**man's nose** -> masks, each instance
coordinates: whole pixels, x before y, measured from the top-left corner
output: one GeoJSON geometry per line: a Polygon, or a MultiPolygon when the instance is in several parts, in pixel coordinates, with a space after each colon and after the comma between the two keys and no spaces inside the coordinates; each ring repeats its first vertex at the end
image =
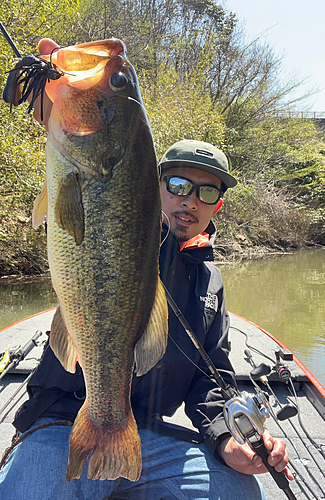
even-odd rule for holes
{"type": "Polygon", "coordinates": [[[181,206],[185,207],[192,210],[197,210],[198,208],[199,200],[196,193],[196,190],[192,190],[194,191],[189,195],[185,197],[182,197],[181,202],[181,206]]]}

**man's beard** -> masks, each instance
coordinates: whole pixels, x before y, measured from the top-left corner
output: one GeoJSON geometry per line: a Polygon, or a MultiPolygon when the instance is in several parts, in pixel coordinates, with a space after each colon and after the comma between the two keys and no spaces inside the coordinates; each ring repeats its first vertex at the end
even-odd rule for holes
{"type": "MultiPolygon", "coordinates": [[[[188,226],[184,226],[176,223],[175,227],[171,228],[171,233],[179,243],[183,243],[189,240],[190,238],[188,234],[188,230],[189,228],[188,226]]],[[[185,217],[187,216],[192,221],[197,223],[198,221],[197,217],[186,210],[181,210],[183,211],[174,211],[171,215],[175,217],[185,217]]]]}
{"type": "Polygon", "coordinates": [[[187,235],[187,229],[186,227],[178,226],[176,228],[172,228],[170,231],[171,233],[174,237],[179,243],[183,243],[187,241],[188,241],[189,237],[187,235]]]}

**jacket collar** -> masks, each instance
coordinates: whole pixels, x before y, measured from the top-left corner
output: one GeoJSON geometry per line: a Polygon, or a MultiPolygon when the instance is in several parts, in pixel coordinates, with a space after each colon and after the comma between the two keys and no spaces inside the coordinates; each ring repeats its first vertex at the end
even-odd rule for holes
{"type": "Polygon", "coordinates": [[[162,251],[166,251],[168,246],[168,251],[176,254],[178,253],[188,260],[198,263],[205,261],[214,261],[213,245],[216,235],[216,229],[214,224],[211,220],[209,224],[204,233],[208,234],[208,243],[204,246],[186,246],[181,252],[180,249],[179,244],[172,234],[168,233],[168,229],[167,225],[163,222],[162,231],[162,241],[164,242],[162,246],[162,251]],[[167,233],[168,235],[166,239],[167,233]]]}

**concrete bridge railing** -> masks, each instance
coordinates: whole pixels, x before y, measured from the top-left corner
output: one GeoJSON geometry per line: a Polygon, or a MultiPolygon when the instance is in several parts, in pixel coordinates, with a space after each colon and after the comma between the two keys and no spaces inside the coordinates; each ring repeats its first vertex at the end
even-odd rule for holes
{"type": "Polygon", "coordinates": [[[304,119],[325,120],[325,111],[305,111],[277,110],[276,112],[276,116],[280,118],[289,118],[304,119]]]}

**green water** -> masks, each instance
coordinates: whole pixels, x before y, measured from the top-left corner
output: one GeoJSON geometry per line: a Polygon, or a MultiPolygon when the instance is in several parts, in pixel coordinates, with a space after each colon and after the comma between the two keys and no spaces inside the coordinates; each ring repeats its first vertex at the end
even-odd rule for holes
{"type": "Polygon", "coordinates": [[[18,320],[39,312],[48,309],[57,305],[57,298],[51,284],[50,277],[40,278],[32,280],[11,282],[13,281],[0,280],[0,329],[18,320]]]}
{"type": "Polygon", "coordinates": [[[225,265],[219,266],[222,272],[226,293],[226,303],[227,309],[256,323],[274,335],[290,348],[325,387],[325,249],[299,252],[289,255],[278,256],[256,261],[247,261],[231,265],[225,265]]]}
{"type": "MultiPolygon", "coordinates": [[[[254,261],[247,261],[235,264],[226,264],[219,266],[222,272],[226,291],[226,303],[228,310],[247,318],[272,333],[291,349],[325,387],[325,250],[306,251],[254,261]]],[[[58,303],[49,278],[44,278],[29,282],[8,283],[0,280],[0,328],[27,316],[52,307],[58,303]]]]}

